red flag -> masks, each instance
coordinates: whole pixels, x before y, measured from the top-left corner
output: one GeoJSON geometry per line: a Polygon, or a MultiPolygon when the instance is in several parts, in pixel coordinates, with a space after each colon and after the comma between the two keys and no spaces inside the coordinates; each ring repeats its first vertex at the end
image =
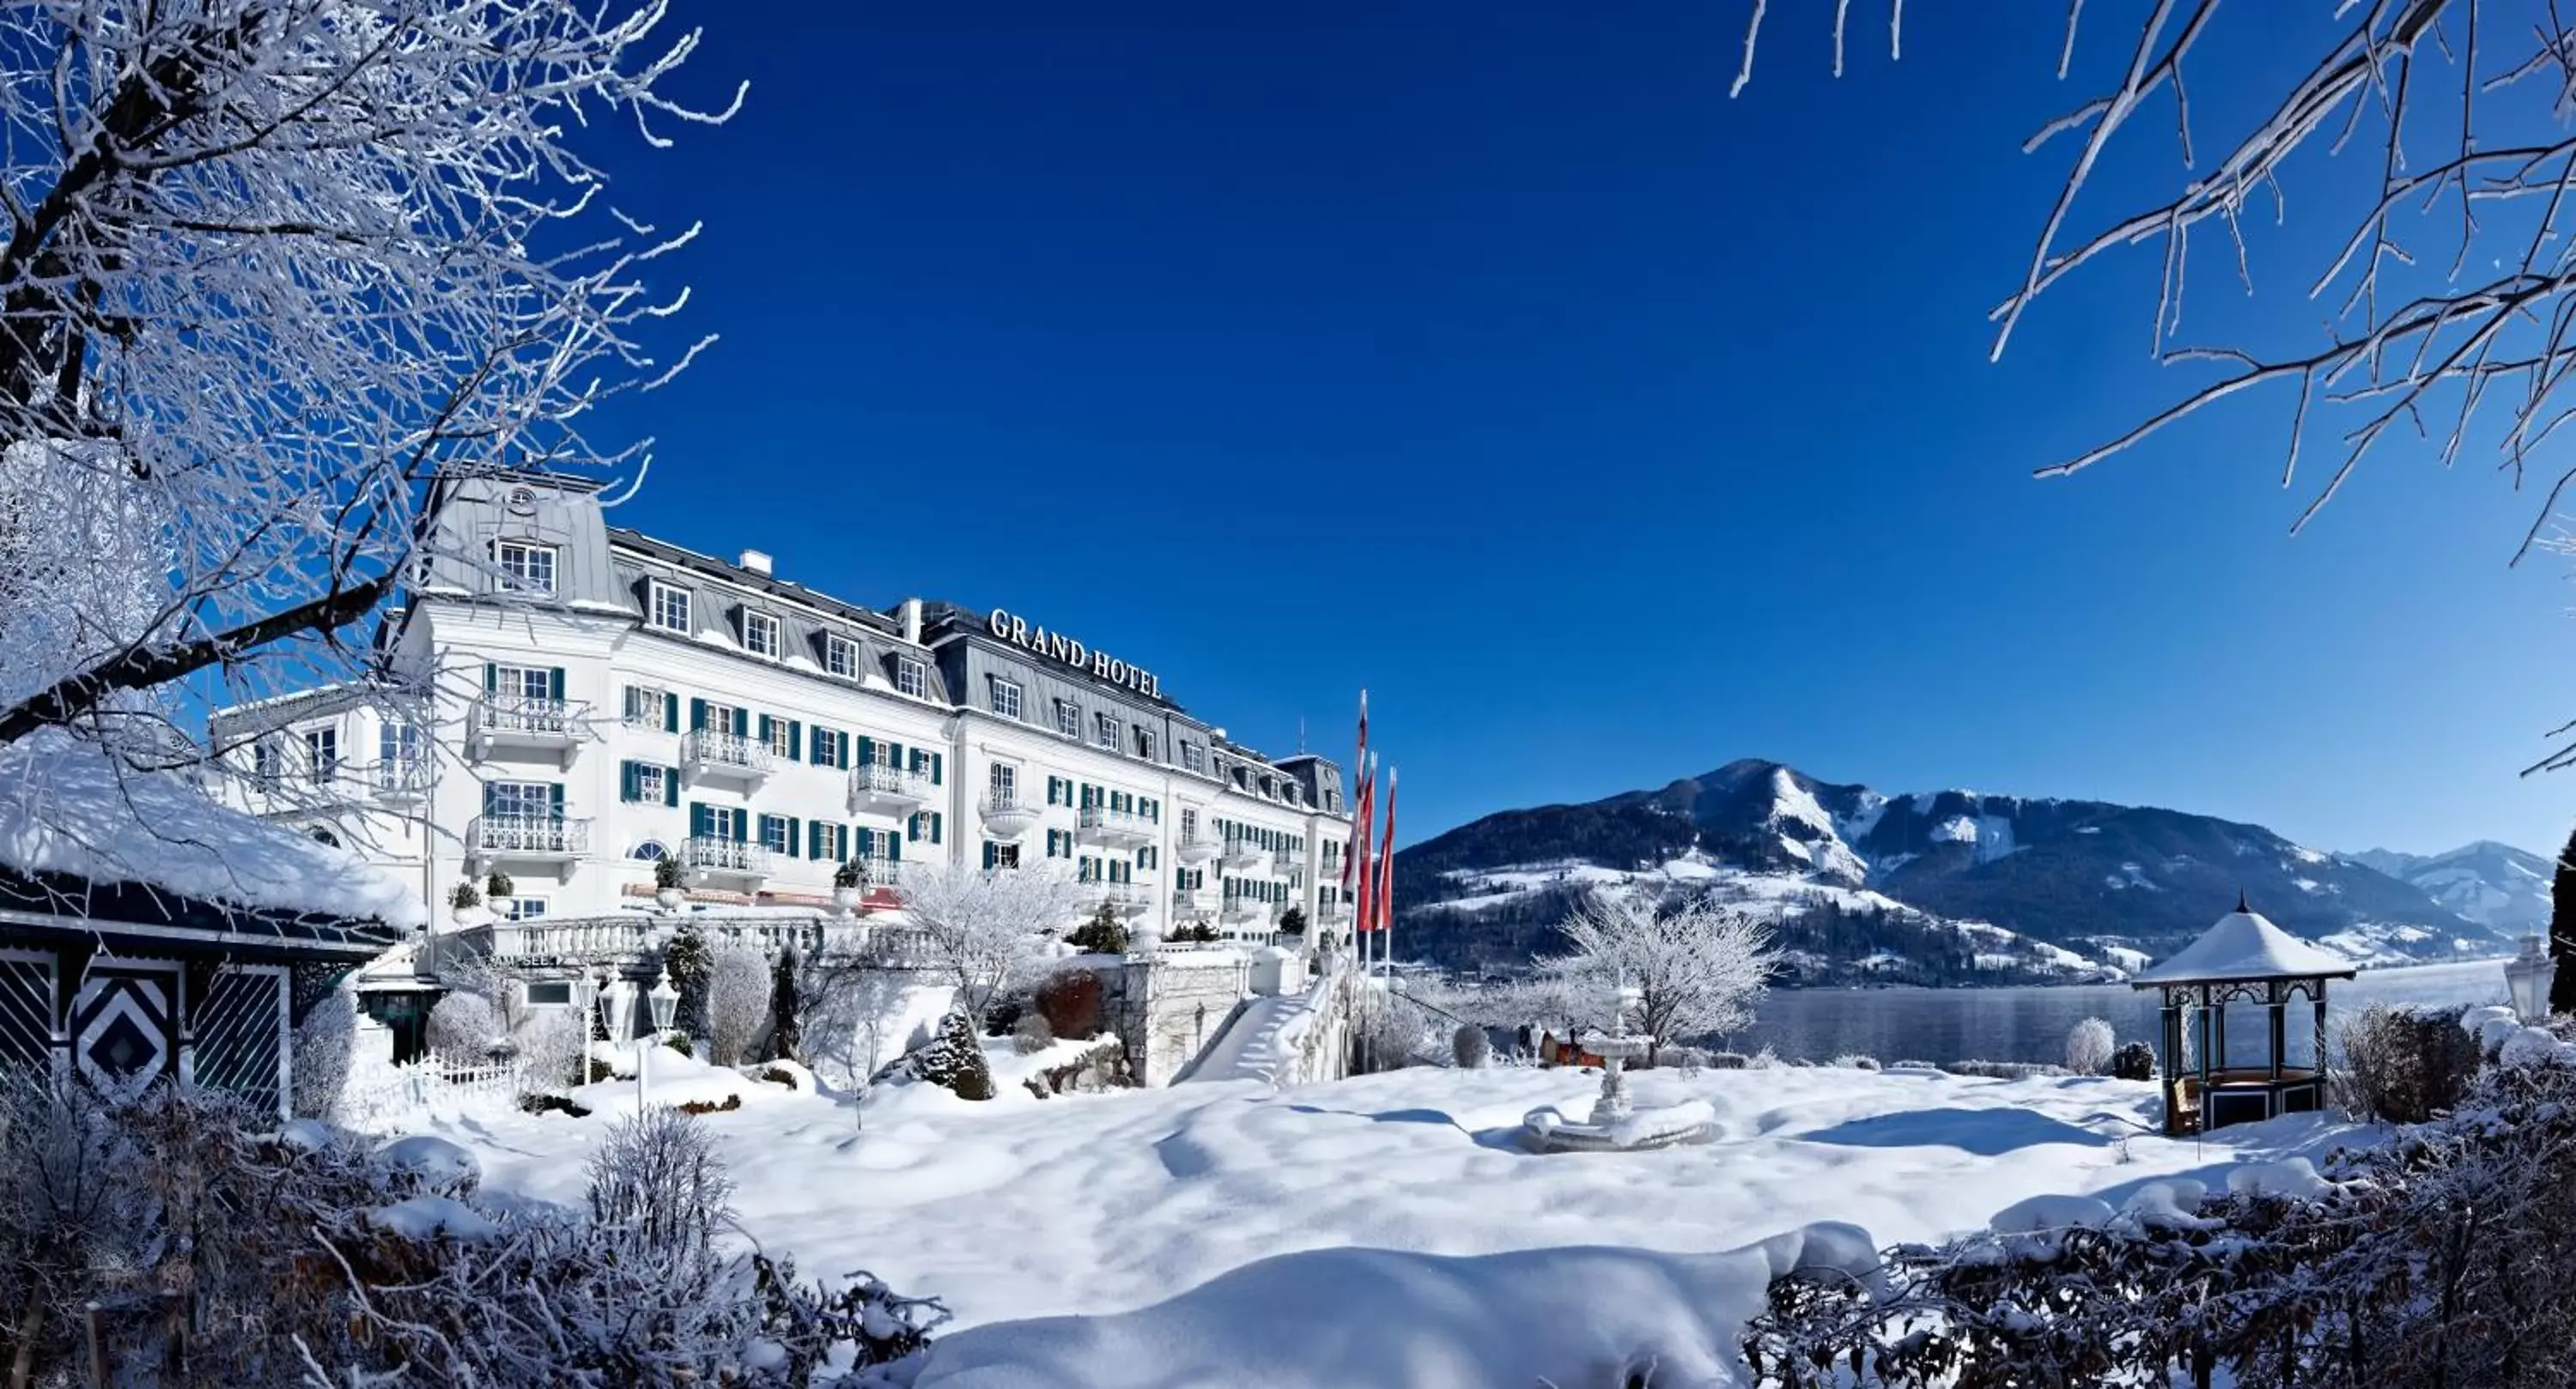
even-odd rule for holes
{"type": "Polygon", "coordinates": [[[1345,866],[1355,868],[1356,896],[1353,930],[1363,934],[1373,928],[1374,877],[1370,865],[1370,842],[1373,819],[1374,785],[1373,769],[1363,756],[1355,815],[1355,830],[1351,846],[1352,863],[1345,866]]]}
{"type": "Polygon", "coordinates": [[[1351,852],[1345,854],[1340,881],[1346,900],[1353,882],[1354,863],[1365,860],[1365,844],[1368,820],[1367,803],[1368,799],[1367,762],[1367,693],[1364,688],[1360,695],[1358,730],[1358,750],[1352,773],[1358,781],[1357,835],[1351,852]]]}
{"type": "Polygon", "coordinates": [[[1381,850],[1376,867],[1379,875],[1372,902],[1376,913],[1375,929],[1382,932],[1391,931],[1392,919],[1392,883],[1393,837],[1395,826],[1397,779],[1396,772],[1391,768],[1388,783],[1381,850]]]}

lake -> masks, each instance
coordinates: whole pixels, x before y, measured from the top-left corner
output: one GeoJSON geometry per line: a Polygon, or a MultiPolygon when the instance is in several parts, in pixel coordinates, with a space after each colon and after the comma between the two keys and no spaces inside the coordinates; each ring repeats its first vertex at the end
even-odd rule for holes
{"type": "MultiPolygon", "coordinates": [[[[2068,1030],[2087,1016],[2109,1021],[2121,1041],[2157,1042],[2157,994],[2112,985],[1937,989],[1907,987],[1773,990],[1761,1001],[1755,1025],[1729,1039],[1729,1048],[1753,1053],[1768,1044],[1783,1059],[1825,1060],[1847,1053],[1868,1054],[1888,1063],[1900,1060],[2061,1062],[2068,1030]]],[[[2343,1015],[2375,1003],[2441,1005],[2506,1003],[2502,960],[2367,970],[2353,980],[2328,984],[2330,1030],[2343,1015]]],[[[2260,1040],[2261,1026],[2244,1017],[2262,1010],[2239,1005],[2230,1011],[2231,1053],[2241,1049],[2240,1038],[2260,1040]]],[[[2305,1004],[2292,1005],[2293,1051],[2304,1059],[2306,1029],[2298,1025],[2305,1004]]]]}

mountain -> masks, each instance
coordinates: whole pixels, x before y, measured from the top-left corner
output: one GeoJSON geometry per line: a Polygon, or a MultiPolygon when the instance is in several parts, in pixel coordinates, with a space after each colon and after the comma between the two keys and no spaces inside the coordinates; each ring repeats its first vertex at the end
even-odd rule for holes
{"type": "Polygon", "coordinates": [[[1771,917],[1811,978],[1897,977],[1944,983],[2115,976],[2183,946],[2245,894],[2278,925],[2372,964],[2501,951],[2505,932],[2364,861],[2300,846],[2265,828],[2187,812],[2093,801],[2019,798],[1958,790],[1891,796],[1862,785],[1825,783],[1778,762],[1747,759],[1666,786],[1581,804],[1498,812],[1399,852],[1396,867],[1404,946],[1453,967],[1515,967],[1554,947],[1552,926],[1580,895],[1605,884],[1630,882],[1727,896],[1771,917]]]}
{"type": "Polygon", "coordinates": [[[2436,903],[2500,935],[2511,937],[2544,930],[2551,914],[2551,887],[2556,865],[2547,857],[2492,841],[2478,841],[2441,854],[2426,856],[2387,850],[2372,850],[2350,856],[2356,861],[2419,888],[2436,903]]]}

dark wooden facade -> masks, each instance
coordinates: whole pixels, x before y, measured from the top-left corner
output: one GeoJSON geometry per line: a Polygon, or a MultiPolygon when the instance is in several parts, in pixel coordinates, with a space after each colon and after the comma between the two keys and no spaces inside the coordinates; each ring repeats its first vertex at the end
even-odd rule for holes
{"type": "Polygon", "coordinates": [[[36,1066],[84,1078],[112,1094],[136,1094],[163,1077],[232,1092],[282,1115],[291,1112],[292,1028],[341,977],[399,940],[403,932],[375,921],[250,909],[182,897],[134,884],[101,884],[57,874],[29,874],[0,868],[0,1065],[36,1066]]]}

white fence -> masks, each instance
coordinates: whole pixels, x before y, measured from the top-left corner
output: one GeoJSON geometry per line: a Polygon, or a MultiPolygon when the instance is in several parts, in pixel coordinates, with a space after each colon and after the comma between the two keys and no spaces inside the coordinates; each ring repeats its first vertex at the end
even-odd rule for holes
{"type": "Polygon", "coordinates": [[[505,1063],[467,1067],[451,1066],[432,1059],[401,1066],[381,1065],[351,1068],[333,1115],[342,1126],[364,1132],[390,1132],[427,1117],[446,1117],[510,1109],[521,1090],[517,1068],[505,1063]]]}

